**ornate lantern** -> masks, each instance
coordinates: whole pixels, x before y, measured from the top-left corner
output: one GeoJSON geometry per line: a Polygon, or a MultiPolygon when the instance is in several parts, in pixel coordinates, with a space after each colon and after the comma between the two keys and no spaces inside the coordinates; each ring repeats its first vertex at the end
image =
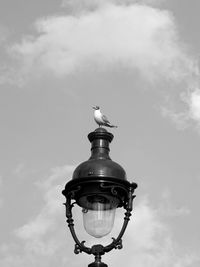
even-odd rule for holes
{"type": "Polygon", "coordinates": [[[75,253],[83,252],[95,255],[95,261],[87,266],[90,267],[108,267],[105,263],[101,262],[101,256],[115,248],[122,249],[122,237],[125,231],[131,215],[133,199],[135,198],[134,191],[138,184],[127,181],[126,174],[123,168],[117,163],[111,160],[109,153],[109,143],[113,140],[113,135],[101,126],[87,136],[91,144],[91,157],[86,161],[80,164],[74,171],[72,179],[66,185],[62,193],[66,198],[66,212],[67,222],[73,238],[75,242],[75,253]],[[108,234],[112,229],[114,221],[116,209],[122,207],[125,209],[125,215],[123,224],[120,232],[116,238],[112,238],[112,242],[106,246],[99,244],[89,247],[85,246],[85,241],[79,241],[74,229],[74,222],[72,212],[73,205],[76,204],[82,208],[83,220],[84,227],[87,233],[94,237],[99,238],[108,234]]]}

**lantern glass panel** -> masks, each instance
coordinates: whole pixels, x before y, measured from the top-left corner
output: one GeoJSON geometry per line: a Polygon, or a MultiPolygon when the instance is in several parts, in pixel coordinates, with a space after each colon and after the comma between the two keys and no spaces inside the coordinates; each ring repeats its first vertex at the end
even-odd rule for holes
{"type": "Polygon", "coordinates": [[[83,208],[82,210],[83,216],[83,221],[84,227],[87,233],[94,237],[99,238],[105,236],[110,233],[114,225],[115,213],[117,206],[118,203],[113,202],[113,200],[111,204],[109,201],[105,201],[105,199],[100,198],[96,197],[98,198],[93,198],[92,204],[90,201],[90,206],[87,210],[87,208],[83,208]]]}

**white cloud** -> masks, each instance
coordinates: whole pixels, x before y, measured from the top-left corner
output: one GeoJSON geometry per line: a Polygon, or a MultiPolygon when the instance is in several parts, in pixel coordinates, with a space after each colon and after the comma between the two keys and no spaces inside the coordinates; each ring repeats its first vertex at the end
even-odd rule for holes
{"type": "Polygon", "coordinates": [[[190,105],[190,115],[192,119],[198,121],[200,124],[200,89],[196,89],[198,90],[193,91],[190,96],[189,107],[190,105]]]}
{"type": "Polygon", "coordinates": [[[177,111],[175,107],[173,108],[166,107],[166,106],[161,108],[162,115],[166,117],[169,117],[179,130],[183,130],[190,126],[194,126],[195,124],[195,130],[196,128],[199,133],[200,121],[200,89],[196,87],[182,93],[180,98],[177,101],[177,103],[181,103],[183,106],[182,110],[177,111]]]}
{"type": "Polygon", "coordinates": [[[130,69],[137,72],[145,79],[149,81],[155,80],[159,78],[177,80],[188,72],[188,58],[184,53],[177,36],[176,27],[173,17],[169,12],[143,5],[133,4],[128,6],[120,5],[109,4],[101,6],[97,9],[77,15],[55,16],[50,17],[37,21],[36,26],[37,36],[25,36],[21,42],[14,45],[10,48],[9,53],[22,65],[21,72],[21,76],[38,75],[46,71],[51,72],[60,77],[79,71],[94,70],[99,71],[114,68],[130,69]]]}
{"type": "Polygon", "coordinates": [[[128,0],[92,1],[88,0],[84,1],[69,1],[62,2],[69,7],[70,5],[77,11],[61,16],[52,16],[38,20],[35,24],[36,35],[24,36],[21,41],[8,47],[8,51],[13,68],[5,67],[1,72],[0,83],[10,82],[11,83],[15,82],[21,85],[28,79],[33,79],[36,77],[40,77],[45,73],[53,74],[57,78],[64,78],[73,73],[86,72],[98,72],[116,69],[127,70],[137,74],[145,81],[152,83],[157,82],[156,85],[160,90],[160,84],[164,84],[163,88],[171,83],[175,89],[176,93],[166,89],[166,94],[171,95],[178,94],[176,105],[178,106],[180,102],[185,105],[181,111],[174,107],[170,107],[171,103],[162,108],[163,115],[169,117],[177,125],[179,129],[184,129],[189,125],[191,121],[199,122],[199,90],[190,90],[188,95],[187,89],[195,83],[199,74],[198,65],[186,52],[184,46],[179,39],[176,22],[172,14],[168,11],[149,6],[152,4],[159,3],[162,1],[135,1],[128,0]],[[179,89],[182,85],[181,91],[187,96],[183,100],[179,89]]]}
{"type": "Polygon", "coordinates": [[[140,267],[150,266],[159,267],[168,267],[170,266],[175,267],[179,266],[183,267],[190,266],[197,266],[199,259],[198,254],[190,253],[185,252],[185,256],[181,251],[181,247],[176,244],[173,239],[172,233],[162,219],[162,217],[157,209],[152,208],[146,198],[139,203],[139,204],[135,209],[126,233],[124,239],[124,249],[120,253],[121,255],[117,256],[117,251],[113,262],[113,258],[110,259],[110,266],[112,262],[112,264],[116,266],[122,266],[126,260],[126,267],[134,267],[132,266],[140,267]]]}
{"type": "Polygon", "coordinates": [[[170,118],[171,121],[176,125],[177,129],[182,130],[186,129],[187,128],[189,124],[189,119],[190,119],[187,108],[185,111],[181,112],[178,113],[173,110],[175,109],[170,109],[167,107],[161,107],[161,112],[164,117],[166,117],[170,118]]]}
{"type": "Polygon", "coordinates": [[[61,194],[61,192],[64,187],[64,178],[67,176],[71,176],[72,171],[74,168],[74,166],[70,166],[66,165],[68,166],[60,167],[52,169],[51,174],[45,181],[38,183],[38,185],[44,193],[44,197],[45,205],[35,219],[26,224],[17,230],[16,233],[20,238],[27,240],[40,239],[44,237],[48,232],[53,231],[57,220],[57,216],[63,212],[63,207],[61,204],[63,203],[64,199],[61,194]]]}
{"type": "Polygon", "coordinates": [[[66,183],[71,176],[74,166],[68,166],[59,167],[52,169],[50,175],[45,180],[38,183],[39,191],[44,198],[44,203],[36,216],[32,218],[24,225],[15,230],[14,234],[17,239],[13,240],[12,244],[4,244],[0,246],[0,266],[5,267],[24,267],[28,265],[35,267],[55,266],[57,263],[60,266],[68,266],[68,262],[71,257],[66,256],[67,244],[73,246],[72,240],[69,239],[69,235],[65,233],[67,230],[67,226],[65,220],[65,213],[63,204],[64,198],[61,193],[65,183],[66,183]]]}
{"type": "Polygon", "coordinates": [[[164,107],[161,108],[161,113],[162,111],[163,116],[168,117],[173,121],[179,130],[183,130],[190,126],[198,126],[194,128],[199,131],[200,121],[200,89],[199,85],[200,77],[199,60],[199,56],[195,59],[191,60],[189,68],[190,70],[186,76],[177,86],[180,90],[177,90],[178,94],[176,93],[170,94],[166,97],[167,103],[164,107]]]}
{"type": "Polygon", "coordinates": [[[181,111],[174,107],[170,108],[168,103],[162,110],[163,115],[169,117],[177,125],[179,129],[185,129],[192,121],[199,123],[200,118],[199,103],[199,90],[193,89],[187,94],[187,88],[196,82],[199,71],[198,64],[187,53],[184,45],[180,41],[176,23],[172,14],[168,11],[153,7],[163,1],[159,0],[125,0],[111,0],[107,1],[89,0],[82,1],[76,0],[63,1],[63,5],[68,7],[71,6],[73,10],[66,9],[68,13],[62,16],[51,16],[38,20],[35,24],[36,35],[27,35],[22,38],[21,41],[12,45],[7,45],[7,50],[9,57],[8,64],[2,64],[0,72],[0,83],[16,83],[21,86],[29,78],[41,77],[45,73],[53,74],[56,78],[66,77],[71,74],[87,71],[97,72],[115,69],[127,70],[140,75],[144,81],[151,82],[161,82],[155,84],[160,90],[160,83],[167,87],[165,91],[169,95],[174,95],[175,93],[169,90],[168,85],[172,82],[176,92],[181,92],[178,88],[182,85],[181,91],[187,95],[184,101],[179,93],[176,103],[177,107],[181,103],[186,105],[181,111]]]}

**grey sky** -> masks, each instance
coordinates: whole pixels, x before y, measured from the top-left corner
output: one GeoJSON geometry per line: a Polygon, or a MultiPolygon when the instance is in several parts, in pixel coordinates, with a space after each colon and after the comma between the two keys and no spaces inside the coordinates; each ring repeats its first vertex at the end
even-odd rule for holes
{"type": "MultiPolygon", "coordinates": [[[[124,238],[124,250],[111,253],[103,260],[111,266],[120,266],[125,262],[128,267],[199,267],[199,253],[200,241],[199,230],[200,218],[199,213],[200,159],[200,99],[199,76],[199,49],[200,39],[198,35],[199,19],[199,1],[174,0],[158,1],[51,1],[1,1],[0,16],[0,120],[1,124],[0,139],[0,266],[4,267],[47,266],[85,266],[92,261],[92,257],[73,255],[73,242],[66,225],[61,191],[65,183],[70,179],[75,166],[89,157],[90,145],[87,139],[87,134],[95,129],[92,106],[99,105],[112,122],[120,126],[112,131],[115,137],[111,147],[111,157],[126,169],[129,180],[137,182],[139,186],[136,193],[135,211],[127,233],[124,238]]],[[[91,242],[90,237],[82,233],[82,223],[77,214],[78,219],[77,228],[82,236],[91,242]]],[[[119,227],[121,220],[117,217],[115,226],[119,227]]]]}

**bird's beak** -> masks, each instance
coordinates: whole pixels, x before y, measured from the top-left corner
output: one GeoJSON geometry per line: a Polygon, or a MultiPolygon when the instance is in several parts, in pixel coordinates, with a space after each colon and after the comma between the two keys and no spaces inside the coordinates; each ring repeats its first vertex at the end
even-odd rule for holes
{"type": "Polygon", "coordinates": [[[91,107],[95,110],[97,108],[95,107],[91,107]]]}

